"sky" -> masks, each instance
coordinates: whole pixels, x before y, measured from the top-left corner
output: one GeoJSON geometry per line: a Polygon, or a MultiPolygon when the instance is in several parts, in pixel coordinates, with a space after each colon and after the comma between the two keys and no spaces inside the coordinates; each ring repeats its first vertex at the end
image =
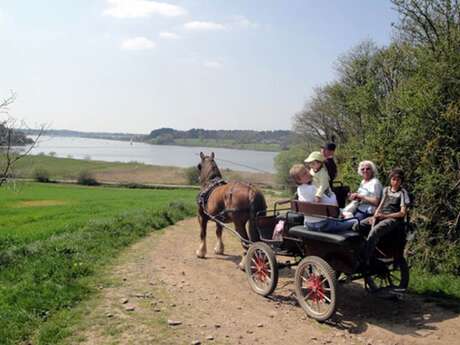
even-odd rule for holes
{"type": "Polygon", "coordinates": [[[0,0],[0,98],[6,98],[12,89],[16,94],[16,100],[9,108],[10,115],[25,122],[32,128],[45,123],[50,129],[136,133],[145,134],[156,128],[169,127],[184,130],[193,128],[274,130],[291,128],[293,115],[301,110],[314,88],[335,79],[334,65],[337,58],[364,40],[371,39],[379,45],[387,45],[392,36],[391,23],[398,20],[389,0],[328,0],[168,0],[163,1],[136,0],[0,0]]]}

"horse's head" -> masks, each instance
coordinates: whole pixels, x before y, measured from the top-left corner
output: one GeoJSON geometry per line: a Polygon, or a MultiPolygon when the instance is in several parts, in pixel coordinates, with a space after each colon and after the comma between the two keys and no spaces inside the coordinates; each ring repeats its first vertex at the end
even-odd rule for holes
{"type": "Polygon", "coordinates": [[[221,178],[222,176],[219,169],[216,164],[214,158],[215,156],[213,151],[209,157],[200,152],[201,161],[198,165],[198,169],[200,173],[199,176],[199,181],[202,186],[204,186],[211,180],[217,177],[221,178]]]}

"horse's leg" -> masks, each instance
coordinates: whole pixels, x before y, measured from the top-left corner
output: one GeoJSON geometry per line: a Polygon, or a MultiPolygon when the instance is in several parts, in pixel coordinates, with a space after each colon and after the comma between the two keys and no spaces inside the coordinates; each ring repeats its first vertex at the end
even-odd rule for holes
{"type": "MultiPolygon", "coordinates": [[[[245,224],[246,224],[246,220],[242,221],[238,220],[239,221],[234,221],[235,227],[236,230],[243,239],[248,240],[248,237],[245,224]]],[[[242,243],[243,251],[242,258],[239,264],[239,268],[244,271],[245,267],[247,249],[249,248],[249,245],[243,242],[242,243]]]]}
{"type": "Polygon", "coordinates": [[[224,253],[224,245],[222,239],[222,234],[223,228],[221,224],[216,223],[216,232],[217,240],[216,245],[214,249],[214,253],[218,255],[223,255],[224,253]]]}
{"type": "Polygon", "coordinates": [[[205,258],[207,250],[206,241],[206,232],[207,224],[208,220],[206,216],[198,215],[198,219],[200,226],[200,246],[198,250],[196,252],[197,257],[200,258],[205,258]]]}

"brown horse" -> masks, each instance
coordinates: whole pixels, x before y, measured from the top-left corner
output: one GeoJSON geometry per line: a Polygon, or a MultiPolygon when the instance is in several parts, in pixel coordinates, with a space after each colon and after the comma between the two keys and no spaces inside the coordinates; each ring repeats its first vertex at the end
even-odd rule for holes
{"type": "MultiPolygon", "coordinates": [[[[226,183],[223,179],[220,171],[215,162],[213,152],[209,157],[200,152],[201,162],[198,167],[200,173],[199,178],[201,187],[201,191],[198,197],[198,220],[201,228],[200,237],[201,241],[200,246],[196,253],[198,258],[204,258],[207,252],[206,241],[207,222],[214,217],[224,223],[228,223],[233,222],[235,230],[244,240],[257,241],[259,238],[257,231],[254,226],[254,220],[257,213],[266,210],[266,202],[262,193],[255,187],[247,183],[235,181],[226,183]],[[246,224],[249,220],[248,232],[246,229],[246,224]]],[[[216,222],[216,228],[217,242],[213,252],[220,255],[224,254],[224,245],[222,241],[222,225],[216,222]]],[[[245,256],[243,256],[239,266],[243,268],[245,256]]],[[[248,246],[243,240],[242,244],[245,252],[248,246]]]]}

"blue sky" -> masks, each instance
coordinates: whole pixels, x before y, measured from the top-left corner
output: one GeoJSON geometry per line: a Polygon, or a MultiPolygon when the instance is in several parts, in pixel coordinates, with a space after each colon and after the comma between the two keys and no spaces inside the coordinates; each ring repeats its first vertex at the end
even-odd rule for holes
{"type": "Polygon", "coordinates": [[[389,1],[353,0],[347,1],[273,0],[173,0],[166,2],[143,0],[0,0],[0,43],[2,48],[0,58],[0,97],[5,98],[11,89],[17,93],[17,100],[10,108],[10,115],[27,122],[30,127],[45,123],[54,129],[143,133],[159,127],[223,129],[289,129],[292,125],[292,116],[300,110],[314,88],[335,78],[334,63],[339,56],[363,40],[371,39],[380,45],[388,44],[392,34],[391,23],[398,19],[389,1]]]}

